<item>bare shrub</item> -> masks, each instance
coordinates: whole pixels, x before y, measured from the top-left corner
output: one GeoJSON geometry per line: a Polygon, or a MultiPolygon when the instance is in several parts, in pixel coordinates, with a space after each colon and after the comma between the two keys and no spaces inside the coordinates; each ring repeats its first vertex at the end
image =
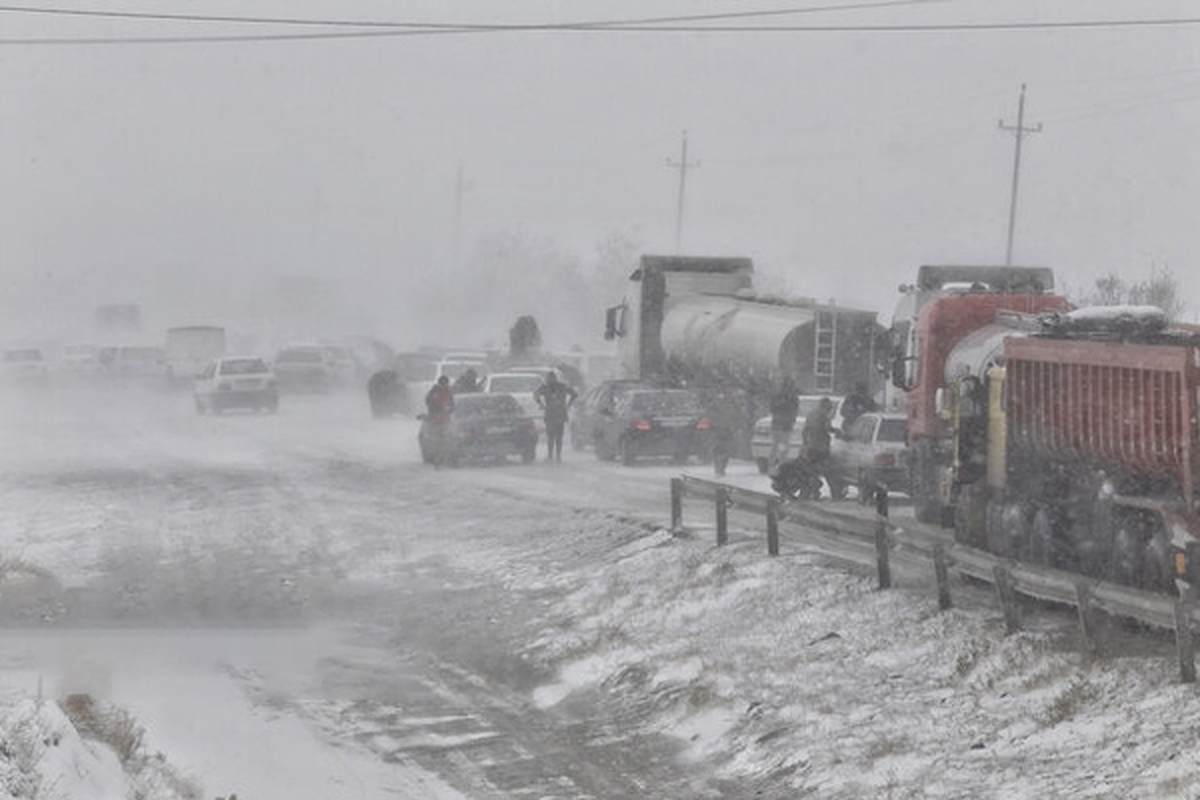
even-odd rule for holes
{"type": "Polygon", "coordinates": [[[60,706],[80,735],[106,744],[114,750],[122,764],[126,765],[141,752],[145,731],[128,712],[96,703],[90,695],[85,693],[70,694],[60,702],[60,706]]]}
{"type": "Polygon", "coordinates": [[[1061,692],[1054,699],[1047,708],[1043,716],[1043,723],[1047,726],[1052,726],[1071,718],[1079,711],[1081,707],[1099,697],[1099,690],[1085,678],[1077,677],[1061,692]]]}

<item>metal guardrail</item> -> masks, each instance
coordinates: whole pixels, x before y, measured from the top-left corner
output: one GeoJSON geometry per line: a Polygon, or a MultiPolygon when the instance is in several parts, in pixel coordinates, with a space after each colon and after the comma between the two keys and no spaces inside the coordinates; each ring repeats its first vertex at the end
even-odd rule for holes
{"type": "Polygon", "coordinates": [[[880,589],[891,586],[890,559],[893,551],[932,563],[941,609],[952,607],[948,577],[951,571],[994,585],[1009,633],[1020,629],[1017,595],[1077,608],[1084,644],[1093,647],[1096,612],[1129,618],[1159,629],[1174,630],[1182,682],[1196,682],[1192,627],[1200,621],[1200,609],[1187,600],[1115,584],[1048,567],[1016,561],[954,542],[950,536],[916,527],[900,527],[889,522],[886,491],[876,491],[876,513],[874,522],[833,510],[826,504],[797,501],[782,502],[777,495],[687,475],[671,479],[671,529],[682,530],[685,495],[714,502],[717,546],[728,543],[728,513],[732,509],[765,517],[768,556],[778,556],[780,525],[811,540],[814,533],[836,534],[836,540],[823,540],[835,546],[837,556],[860,563],[876,560],[880,589]]]}

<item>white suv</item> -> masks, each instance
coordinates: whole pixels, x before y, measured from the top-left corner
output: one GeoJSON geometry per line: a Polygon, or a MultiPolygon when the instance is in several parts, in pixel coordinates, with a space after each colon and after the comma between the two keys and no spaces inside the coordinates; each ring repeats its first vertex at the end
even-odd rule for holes
{"type": "Polygon", "coordinates": [[[195,380],[193,394],[197,413],[202,414],[210,411],[216,415],[227,409],[236,407],[247,408],[254,411],[265,410],[272,413],[278,410],[278,395],[275,376],[268,364],[262,358],[251,356],[234,356],[215,359],[209,363],[195,380]]]}

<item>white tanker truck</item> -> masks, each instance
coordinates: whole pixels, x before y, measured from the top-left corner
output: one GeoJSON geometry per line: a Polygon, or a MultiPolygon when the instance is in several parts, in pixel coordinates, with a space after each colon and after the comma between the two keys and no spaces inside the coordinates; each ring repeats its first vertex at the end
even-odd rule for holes
{"type": "Polygon", "coordinates": [[[845,394],[862,381],[875,393],[883,387],[883,366],[888,353],[883,328],[876,323],[876,313],[802,299],[791,300],[757,294],[752,287],[753,265],[750,258],[645,255],[630,278],[629,291],[622,303],[607,310],[606,337],[617,341],[622,377],[655,383],[682,384],[701,389],[732,384],[746,390],[758,406],[782,377],[792,378],[800,394],[845,394]]]}

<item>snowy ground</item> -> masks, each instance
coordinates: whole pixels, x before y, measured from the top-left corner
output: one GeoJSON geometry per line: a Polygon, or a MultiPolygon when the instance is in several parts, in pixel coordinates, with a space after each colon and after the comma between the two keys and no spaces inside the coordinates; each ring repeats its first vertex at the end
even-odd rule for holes
{"type": "MultiPolygon", "coordinates": [[[[1199,797],[1197,689],[1179,684],[1169,640],[1113,624],[1099,656],[1081,655],[1069,611],[1027,608],[1024,633],[1008,636],[987,588],[955,584],[956,609],[940,613],[924,576],[899,572],[897,589],[878,592],[872,575],[785,537],[781,557],[767,558],[760,531],[737,532],[727,548],[713,547],[709,514],[689,506],[690,537],[666,533],[668,465],[623,468],[570,452],[564,465],[477,467],[436,473],[417,464],[412,423],[371,421],[358,397],[301,398],[274,416],[195,417],[183,397],[141,393],[6,397],[0,421],[0,555],[10,567],[0,584],[0,617],[9,622],[0,653],[5,699],[0,704],[0,784],[20,798],[176,797],[303,798],[598,797],[1199,797]],[[113,751],[78,735],[55,702],[84,693],[144,727],[143,748],[122,767],[113,751]]],[[[741,464],[736,478],[752,486],[759,478],[741,464]]]]}

